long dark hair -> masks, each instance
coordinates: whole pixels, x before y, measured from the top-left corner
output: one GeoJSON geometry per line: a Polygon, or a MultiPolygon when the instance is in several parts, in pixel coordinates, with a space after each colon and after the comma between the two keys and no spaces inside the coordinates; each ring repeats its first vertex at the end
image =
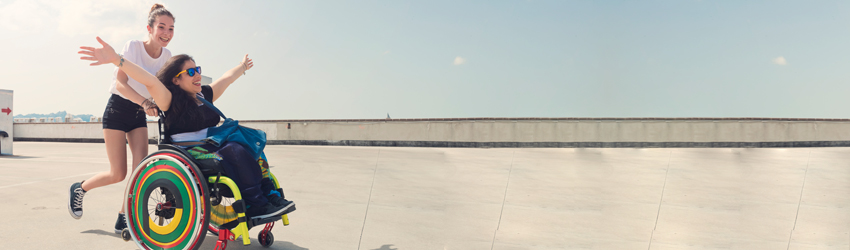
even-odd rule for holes
{"type": "Polygon", "coordinates": [[[173,125],[177,125],[183,127],[193,127],[189,124],[174,124],[176,122],[199,122],[205,119],[204,113],[200,111],[194,94],[188,93],[173,82],[174,76],[181,72],[184,64],[190,60],[195,61],[191,56],[184,54],[180,54],[169,59],[157,73],[157,77],[162,84],[171,92],[171,103],[169,109],[171,115],[166,115],[165,120],[166,129],[173,125]],[[177,116],[185,116],[189,118],[177,119],[177,116]]]}

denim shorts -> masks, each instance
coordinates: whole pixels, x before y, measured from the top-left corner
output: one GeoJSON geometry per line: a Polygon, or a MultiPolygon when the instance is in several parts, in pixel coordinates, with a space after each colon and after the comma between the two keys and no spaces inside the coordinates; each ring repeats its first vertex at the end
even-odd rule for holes
{"type": "Polygon", "coordinates": [[[146,114],[141,106],[121,97],[117,95],[113,94],[109,99],[102,119],[103,129],[109,129],[120,130],[125,132],[129,132],[137,128],[143,127],[147,127],[146,114]]]}

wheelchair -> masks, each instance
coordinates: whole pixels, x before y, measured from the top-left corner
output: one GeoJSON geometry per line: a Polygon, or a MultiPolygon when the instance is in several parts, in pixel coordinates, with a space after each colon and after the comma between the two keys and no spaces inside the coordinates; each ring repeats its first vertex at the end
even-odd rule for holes
{"type": "MultiPolygon", "coordinates": [[[[241,236],[243,245],[250,245],[249,231],[252,227],[265,225],[263,230],[258,234],[258,240],[263,247],[269,247],[275,241],[271,231],[276,221],[281,219],[284,226],[290,225],[287,214],[260,219],[248,218],[245,213],[246,207],[238,188],[233,180],[221,174],[217,159],[196,160],[183,148],[170,144],[170,138],[162,135],[162,126],[160,122],[160,138],[157,151],[144,158],[130,176],[125,190],[123,203],[127,227],[122,233],[122,238],[126,241],[133,240],[140,249],[198,249],[203,242],[208,231],[218,237],[215,249],[225,250],[229,241],[235,241],[241,236]]],[[[270,177],[280,195],[284,196],[278,180],[270,172],[270,177]]]]}

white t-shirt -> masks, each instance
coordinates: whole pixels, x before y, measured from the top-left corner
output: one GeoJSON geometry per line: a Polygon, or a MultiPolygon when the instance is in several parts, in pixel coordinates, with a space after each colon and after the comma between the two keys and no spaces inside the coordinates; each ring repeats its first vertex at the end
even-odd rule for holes
{"type": "MultiPolygon", "coordinates": [[[[131,40],[124,45],[122,54],[125,60],[132,62],[141,67],[153,75],[156,75],[157,73],[171,56],[171,52],[166,48],[162,48],[162,52],[159,58],[152,58],[145,50],[143,41],[131,40]]],[[[151,98],[150,94],[145,86],[132,78],[128,78],[128,85],[144,98],[151,98]]],[[[113,74],[113,84],[111,85],[110,92],[126,99],[117,89],[117,79],[118,67],[116,67],[113,74]]]]}

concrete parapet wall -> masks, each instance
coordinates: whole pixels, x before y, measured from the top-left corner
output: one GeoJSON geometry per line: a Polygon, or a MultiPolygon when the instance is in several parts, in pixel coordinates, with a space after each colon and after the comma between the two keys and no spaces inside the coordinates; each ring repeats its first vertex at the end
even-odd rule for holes
{"type": "Polygon", "coordinates": [[[15,137],[28,138],[75,138],[98,139],[103,139],[102,124],[100,123],[14,123],[15,132],[14,130],[15,137]]]}
{"type": "MultiPolygon", "coordinates": [[[[240,121],[242,125],[266,131],[271,144],[392,146],[519,147],[761,147],[820,146],[850,146],[850,119],[711,118],[605,118],[601,119],[585,118],[464,118],[460,119],[404,119],[382,120],[304,120],[240,121]]],[[[102,123],[16,123],[14,132],[16,140],[44,140],[57,139],[65,141],[102,141],[102,123]]],[[[149,127],[149,137],[153,139],[157,136],[156,122],[150,122],[149,127]]]]}

